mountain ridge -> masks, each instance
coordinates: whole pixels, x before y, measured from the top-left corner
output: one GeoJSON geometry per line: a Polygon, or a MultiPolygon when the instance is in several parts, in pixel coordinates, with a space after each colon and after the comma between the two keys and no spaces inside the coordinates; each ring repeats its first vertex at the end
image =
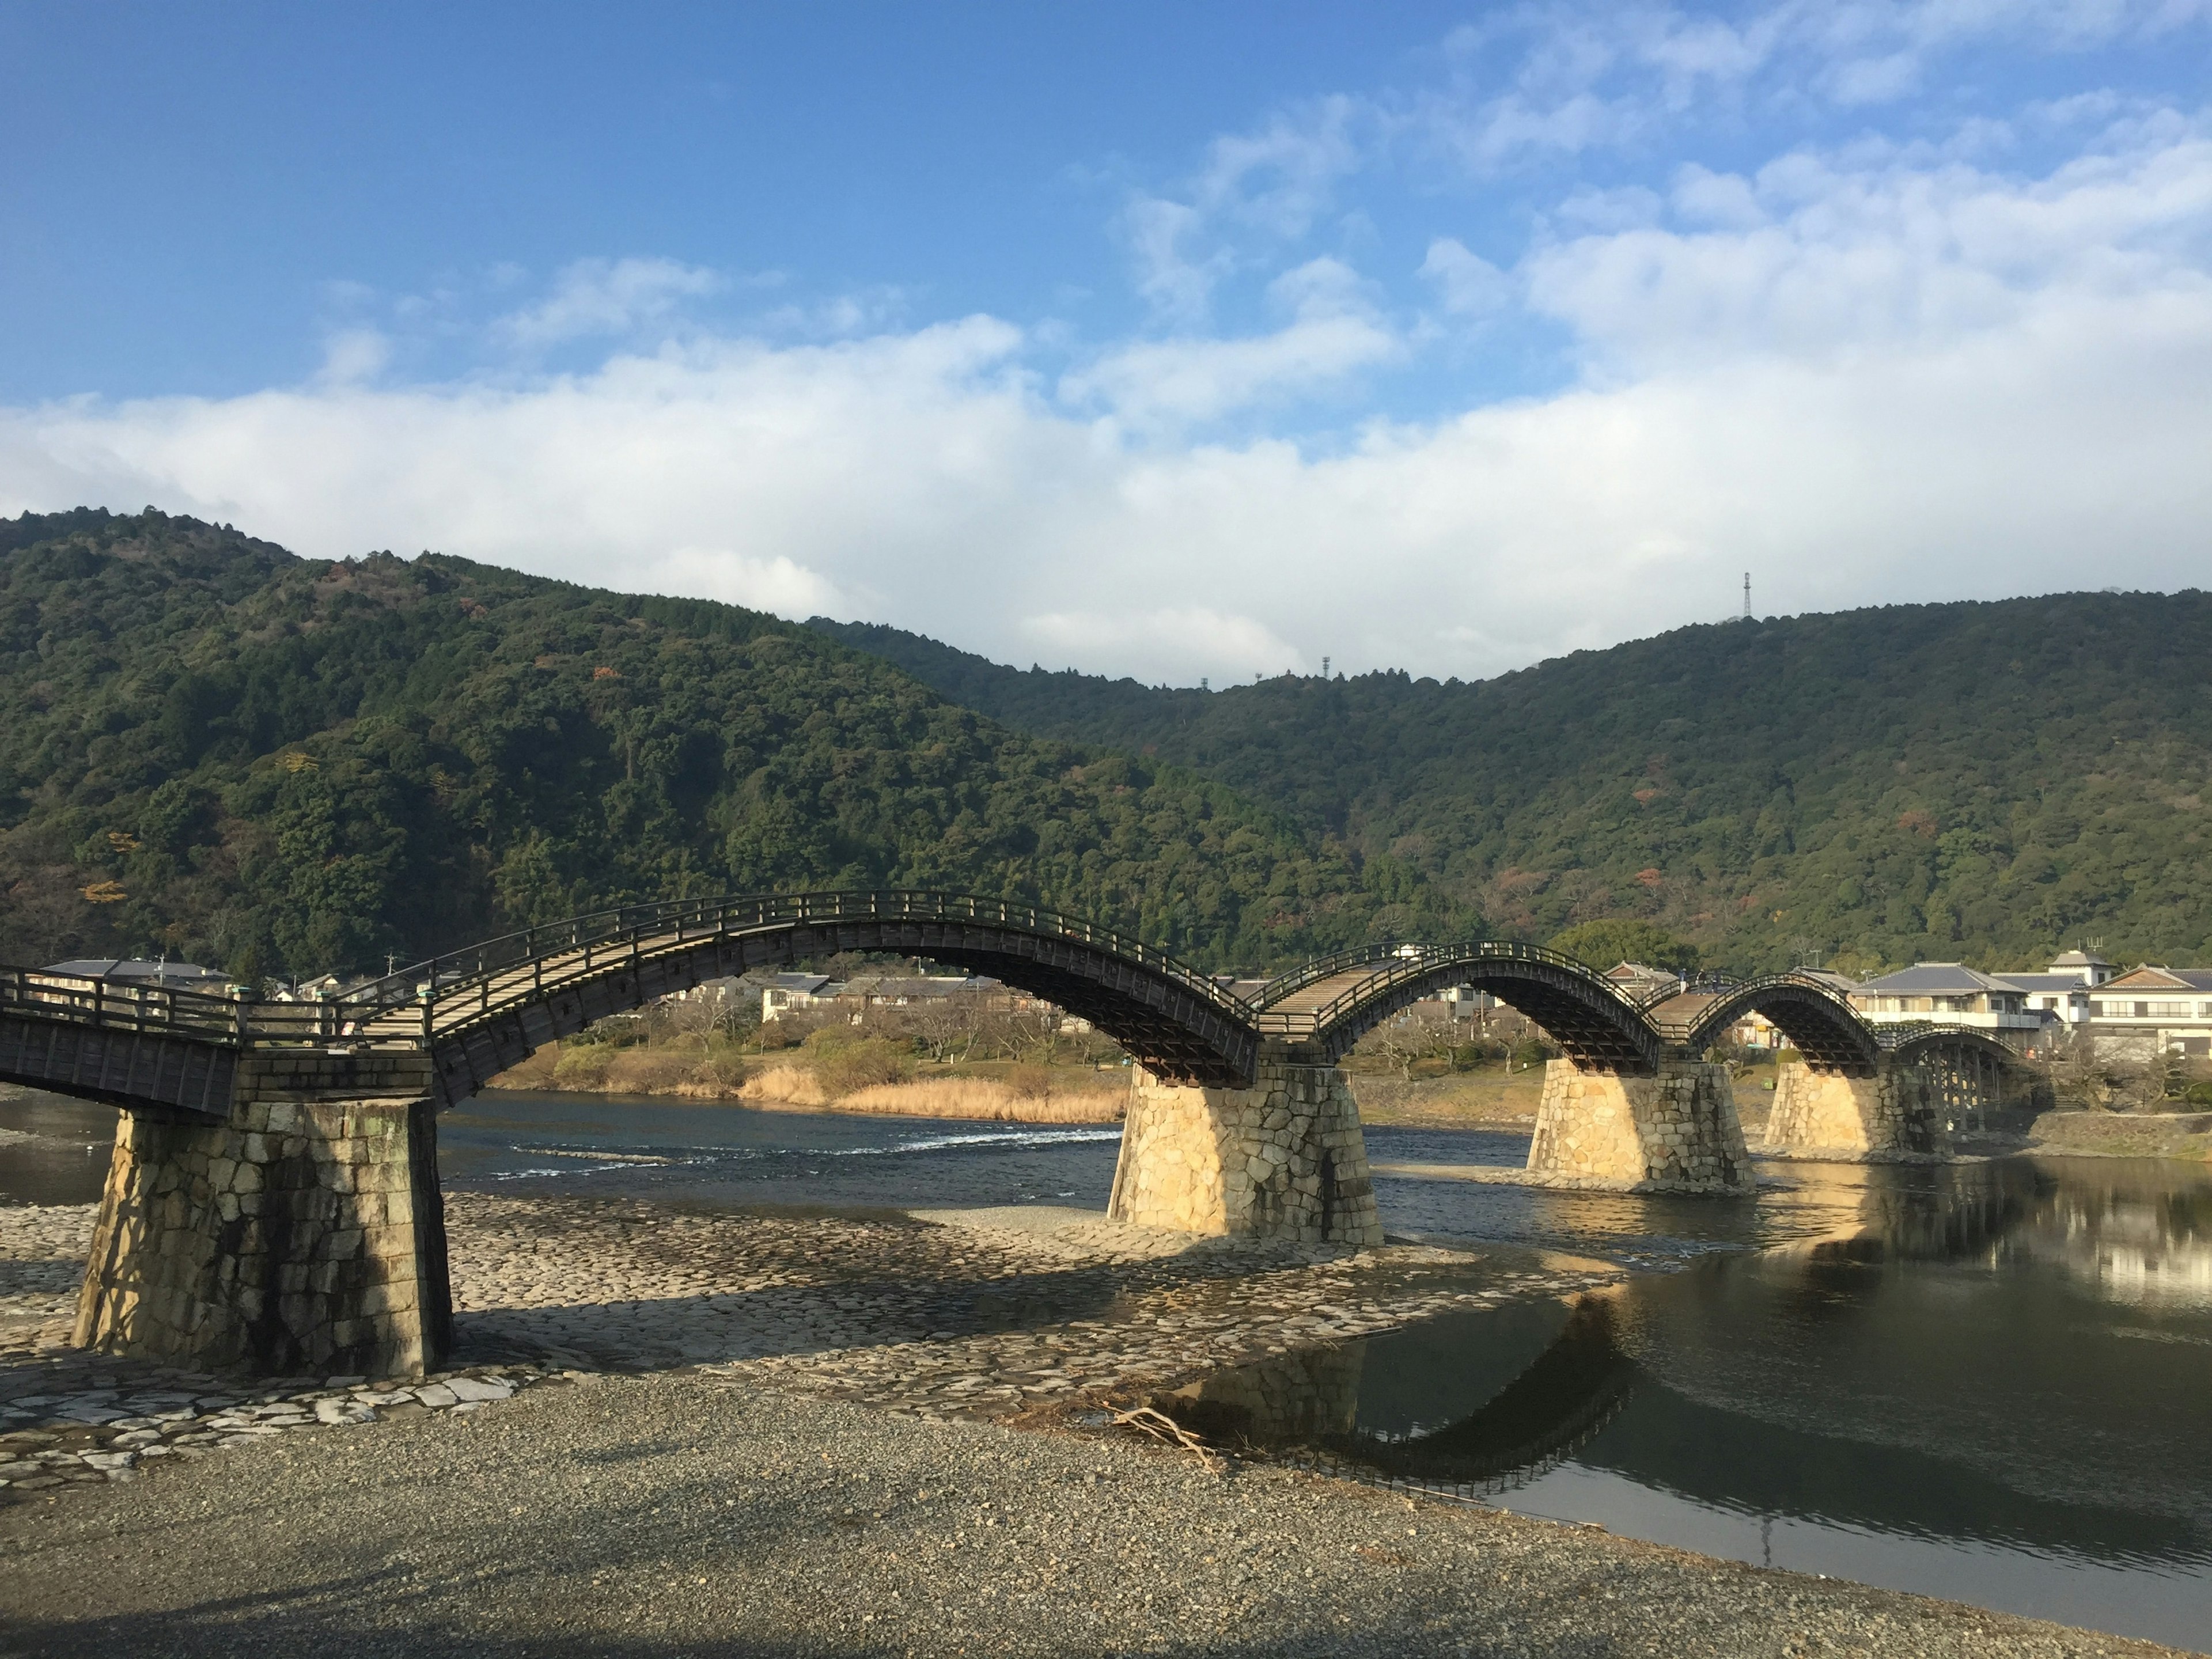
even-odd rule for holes
{"type": "Polygon", "coordinates": [[[1455,927],[1421,894],[1377,893],[1328,838],[1291,830],[1280,813],[1181,769],[1020,735],[940,697],[892,665],[786,621],[710,601],[611,593],[435,554],[314,561],[198,520],[83,510],[0,522],[0,931],[15,961],[167,951],[251,976],[373,968],[603,905],[639,899],[829,886],[951,888],[1054,905],[1133,933],[1207,968],[1280,963],[1368,935],[1455,927]]]}
{"type": "Polygon", "coordinates": [[[1598,916],[1644,917],[1676,930],[1730,967],[1751,972],[1815,956],[1869,968],[1958,955],[2014,968],[2087,936],[2141,957],[2212,956],[2212,898],[2202,783],[2212,766],[2212,709],[2197,690],[2212,678],[2212,598],[2191,589],[2177,595],[2081,593],[1705,623],[1464,684],[1387,672],[1322,680],[1288,676],[1205,692],[1003,666],[893,628],[817,619],[809,626],[883,657],[1014,728],[1158,757],[1273,802],[1312,831],[1337,836],[1376,878],[1434,886],[1500,930],[1539,938],[1598,916]]]}

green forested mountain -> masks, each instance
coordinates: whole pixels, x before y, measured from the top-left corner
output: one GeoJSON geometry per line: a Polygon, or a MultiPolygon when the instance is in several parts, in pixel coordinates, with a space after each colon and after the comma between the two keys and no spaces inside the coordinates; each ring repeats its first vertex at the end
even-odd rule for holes
{"type": "Polygon", "coordinates": [[[896,668],[799,627],[726,605],[601,592],[439,556],[318,562],[191,519],[83,511],[0,521],[0,961],[164,950],[251,974],[367,969],[612,902],[726,891],[869,884],[951,888],[1035,899],[1121,925],[1202,963],[1261,965],[1376,933],[1430,933],[1469,927],[1420,890],[1367,877],[1329,836],[1187,770],[1021,734],[947,701],[896,668]]]}
{"type": "Polygon", "coordinates": [[[2208,860],[2207,770],[2212,767],[2212,597],[2087,593],[1994,603],[1912,606],[1692,628],[1470,684],[1382,674],[1330,680],[1289,678],[1206,693],[1000,666],[894,629],[814,623],[832,636],[895,661],[957,700],[1024,731],[1192,768],[1342,842],[1374,879],[1432,887],[1502,930],[1540,938],[1596,916],[1646,917],[1701,945],[1707,960],[1742,970],[1783,965],[1810,951],[1862,969],[1932,957],[2017,968],[2086,936],[2124,959],[2212,961],[2212,860],[2208,860]]]}
{"type": "Polygon", "coordinates": [[[1810,950],[1862,969],[1932,955],[2014,967],[2088,937],[2115,957],[2212,961],[2205,788],[2212,739],[2212,599],[2096,593],[1698,627],[1468,685],[1383,674],[1189,691],[1002,667],[896,629],[822,623],[803,629],[729,606],[602,592],[437,556],[317,562],[193,520],[85,511],[0,522],[0,960],[161,949],[247,972],[368,968],[599,904],[691,893],[848,884],[942,885],[1034,898],[1115,922],[1208,965],[1270,966],[1360,935],[1552,934],[1601,916],[1651,921],[1739,971],[1780,964],[1810,950]]]}

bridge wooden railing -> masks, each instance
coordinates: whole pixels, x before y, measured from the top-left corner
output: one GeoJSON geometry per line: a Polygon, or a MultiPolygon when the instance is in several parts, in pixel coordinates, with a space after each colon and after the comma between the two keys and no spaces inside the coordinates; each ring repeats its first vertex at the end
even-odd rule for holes
{"type": "Polygon", "coordinates": [[[1249,1020],[1251,1010],[1243,1000],[1169,954],[1095,923],[1035,905],[974,896],[895,890],[707,898],[619,907],[527,929],[437,957],[355,989],[343,999],[345,1006],[370,1016],[430,1004],[440,1009],[464,1007],[472,1000],[489,1012],[495,989],[518,990],[515,975],[552,963],[566,979],[596,974],[634,957],[647,942],[657,951],[696,940],[795,925],[874,921],[1002,927],[1085,945],[1158,974],[1234,1019],[1249,1020]]]}
{"type": "Polygon", "coordinates": [[[712,898],[619,907],[524,930],[424,961],[329,1000],[297,1003],[255,1000],[16,969],[0,969],[0,1011],[12,1006],[37,1018],[137,1031],[162,1031],[234,1047],[343,1043],[422,1048],[444,1028],[545,994],[549,989],[691,941],[790,925],[863,921],[908,921],[1006,928],[1091,947],[1157,974],[1238,1024],[1249,1024],[1253,1010],[1239,998],[1166,953],[1092,922],[1036,906],[963,895],[891,890],[712,898]]]}
{"type": "Polygon", "coordinates": [[[134,984],[30,969],[0,968],[0,1012],[17,1012],[40,1020],[143,1034],[176,1036],[230,1047],[307,1046],[366,1041],[375,1046],[419,1046],[409,1032],[358,1032],[343,1006],[333,1001],[290,1003],[250,1000],[161,986],[134,984]]]}
{"type": "Polygon", "coordinates": [[[1353,968],[1386,961],[1407,950],[1418,951],[1427,948],[1400,940],[1373,941],[1324,955],[1267,981],[1251,1001],[1254,1007],[1264,1010],[1307,986],[1331,977],[1353,968]]]}
{"type": "MultiPolygon", "coordinates": [[[[1639,1005],[1650,1012],[1681,995],[1701,995],[1715,1000],[1735,999],[1743,994],[1786,988],[1812,991],[1827,999],[1856,1019],[1859,1018],[1845,999],[1826,982],[1794,970],[1741,980],[1714,973],[1678,976],[1678,988],[1660,988],[1644,996],[1639,1005]]],[[[1670,1042],[1682,1042],[1704,1021],[1695,1014],[1688,1018],[1668,1021],[1654,1019],[1654,1023],[1670,1042]]]]}
{"type": "MultiPolygon", "coordinates": [[[[1473,968],[1489,962],[1511,961],[1539,963],[1584,978],[1619,1002],[1624,1012],[1640,1016],[1637,1003],[1581,960],[1542,946],[1510,942],[1488,941],[1449,945],[1394,946],[1383,957],[1363,956],[1358,951],[1337,953],[1342,958],[1334,973],[1374,961],[1379,969],[1316,1008],[1290,1012],[1262,1007],[1256,1016],[1261,1035],[1298,1038],[1319,1031],[1352,1008],[1411,980],[1426,976],[1442,969],[1462,965],[1473,968]]],[[[1327,975],[1314,975],[1304,981],[1310,983],[1327,975]]]]}
{"type": "Polygon", "coordinates": [[[1577,958],[1540,946],[1503,941],[1429,946],[1382,940],[1333,952],[1269,981],[1253,1005],[1164,952],[1088,921],[1033,905],[970,896],[896,890],[709,898],[619,907],[529,928],[424,961],[334,1000],[301,1003],[248,1000],[154,985],[135,985],[27,969],[0,969],[0,1012],[103,1029],[177,1035],[232,1047],[346,1045],[422,1048],[443,1026],[478,1017],[653,952],[725,934],[809,923],[884,920],[1003,927],[1092,947],[1161,975],[1226,1017],[1269,1036],[1306,1037],[1370,997],[1443,968],[1498,961],[1538,962],[1586,979],[1671,1042],[1686,1038],[1698,1022],[1656,1022],[1650,1010],[1683,992],[1730,997],[1771,986],[1815,989],[1836,1000],[1886,1051],[1939,1032],[2003,1037],[1962,1022],[1868,1023],[1828,986],[1793,972],[1742,981],[1711,975],[1686,977],[1635,998],[1577,958]],[[1367,965],[1376,969],[1320,1007],[1290,1012],[1272,1006],[1303,988],[1367,965]]]}

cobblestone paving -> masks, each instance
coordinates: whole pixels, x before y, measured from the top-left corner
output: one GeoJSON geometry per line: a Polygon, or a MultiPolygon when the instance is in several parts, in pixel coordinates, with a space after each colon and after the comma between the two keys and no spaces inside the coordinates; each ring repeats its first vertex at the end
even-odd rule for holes
{"type": "Polygon", "coordinates": [[[1412,1245],[1366,1249],[1257,1244],[1116,1225],[1090,1212],[1045,1208],[879,1215],[726,1213],[620,1201],[462,1194],[447,1200],[458,1334],[454,1369],[420,1382],[307,1377],[243,1382],[85,1354],[65,1346],[92,1226],[92,1206],[0,1208],[0,1500],[19,1499],[72,1482],[127,1480],[163,1457],[191,1458],[276,1433],[435,1411],[462,1413],[565,1371],[704,1370],[793,1393],[860,1401],[928,1418],[1009,1419],[1046,1401],[1134,1398],[1213,1370],[1393,1328],[1442,1310],[1583,1289],[1620,1276],[1605,1264],[1513,1253],[1493,1259],[1412,1245]]]}

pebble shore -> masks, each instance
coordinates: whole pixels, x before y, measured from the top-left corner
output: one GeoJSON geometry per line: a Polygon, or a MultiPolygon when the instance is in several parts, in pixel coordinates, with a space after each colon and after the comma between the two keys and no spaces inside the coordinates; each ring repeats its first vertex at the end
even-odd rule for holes
{"type": "Polygon", "coordinates": [[[987,1423],[930,1422],[686,1371],[549,1383],[473,1413],[299,1433],[50,1506],[0,1510],[0,1653],[50,1659],[323,1655],[524,1659],[524,1656],[945,1656],[1187,1655],[1232,1659],[1428,1656],[1881,1656],[1881,1659],[2146,1659],[2164,1649],[1838,1582],[1762,1571],[1488,1509],[1441,1504],[1257,1464],[1201,1468],[1190,1456],[1106,1431],[1034,1434],[987,1423]]]}
{"type": "Polygon", "coordinates": [[[459,1346],[450,1370],[410,1383],[343,1376],[243,1383],[83,1354],[64,1346],[92,1218],[89,1207],[0,1209],[0,1654],[1341,1654],[2153,1655],[2165,1649],[1853,1585],[1753,1570],[1581,1529],[1153,1443],[1114,1425],[1108,1411],[1211,1372],[1512,1297],[1565,1295],[1620,1278],[1609,1264],[1528,1251],[1266,1246],[1125,1227],[1070,1209],[842,1213],[745,1212],[459,1193],[448,1196],[459,1346]]]}
{"type": "Polygon", "coordinates": [[[677,1210],[628,1200],[519,1199],[461,1192],[447,1201],[458,1337],[453,1368],[417,1383],[340,1376],[240,1382],[82,1352],[65,1345],[93,1221],[93,1206],[0,1208],[0,1503],[74,1483],[129,1480],[163,1457],[193,1458],[292,1430],[474,1407],[562,1374],[702,1368],[811,1395],[860,1401],[923,1418],[1007,1419],[1058,1395],[1129,1401],[1204,1373],[1519,1295],[1561,1295],[1618,1279],[1615,1267],[1553,1256],[1510,1265],[1411,1244],[1357,1252],[1317,1245],[1265,1245],[1115,1224],[1087,1212],[1045,1207],[851,1217],[677,1210]]]}

